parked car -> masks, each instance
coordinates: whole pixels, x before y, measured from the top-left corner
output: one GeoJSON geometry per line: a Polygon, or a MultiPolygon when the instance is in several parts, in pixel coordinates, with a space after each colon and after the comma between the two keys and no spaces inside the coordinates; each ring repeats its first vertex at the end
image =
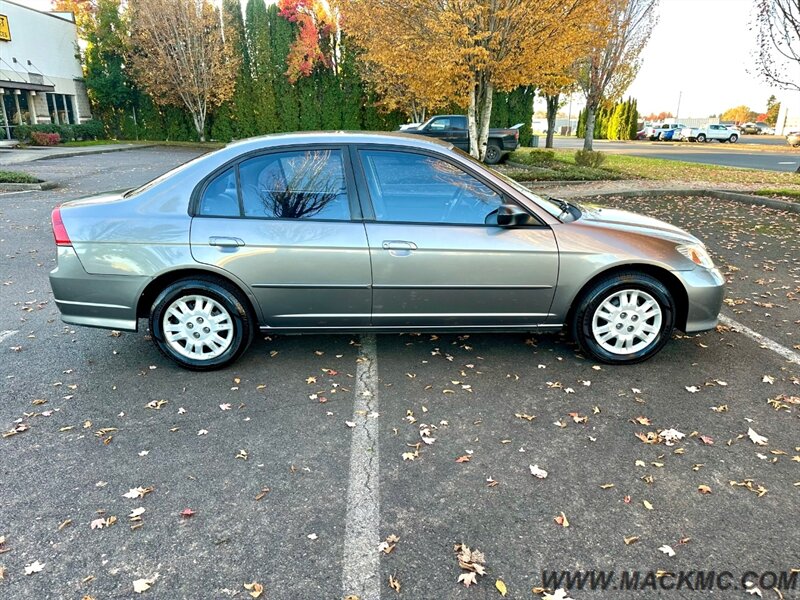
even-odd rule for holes
{"type": "Polygon", "coordinates": [[[418,128],[421,124],[422,123],[416,122],[411,122],[413,123],[401,124],[399,127],[398,131],[405,131],[405,130],[418,128]]]}
{"type": "MultiPolygon", "coordinates": [[[[655,125],[645,129],[645,132],[648,138],[652,141],[660,140],[661,141],[665,141],[664,133],[665,134],[670,131],[673,131],[672,136],[675,136],[675,129],[679,132],[686,126],[682,124],[678,124],[674,123],[670,124],[666,124],[655,125]]],[[[678,138],[670,137],[670,139],[680,139],[680,135],[678,138]]]]}
{"type": "Polygon", "coordinates": [[[790,131],[786,136],[787,142],[793,147],[800,147],[800,131],[790,131]]]}
{"type": "Polygon", "coordinates": [[[751,135],[765,134],[769,128],[768,124],[764,122],[748,122],[741,124],[738,128],[742,134],[753,134],[751,135]]]}
{"type": "Polygon", "coordinates": [[[682,131],[683,138],[693,142],[703,142],[710,141],[715,139],[722,143],[727,142],[734,143],[738,141],[740,134],[737,129],[720,124],[710,124],[703,127],[695,128],[684,128],[682,131]]]}
{"type": "Polygon", "coordinates": [[[107,193],[63,204],[51,213],[58,263],[49,275],[52,291],[64,323],[136,332],[139,318],[148,318],[152,341],[164,355],[186,369],[203,370],[224,367],[240,357],[256,334],[429,331],[570,331],[588,357],[613,364],[634,363],[652,357],[669,341],[674,327],[692,333],[716,327],[725,281],[699,239],[666,222],[624,211],[539,196],[449,144],[412,135],[338,132],[273,135],[234,143],[189,162],[134,190],[107,193]]]}
{"type": "MultiPolygon", "coordinates": [[[[438,115],[433,117],[419,127],[403,129],[405,133],[418,134],[442,140],[450,143],[464,151],[469,152],[470,142],[466,115],[438,115]]],[[[504,129],[490,128],[485,160],[486,164],[498,164],[505,155],[519,147],[519,126],[511,128],[504,129]]]]}

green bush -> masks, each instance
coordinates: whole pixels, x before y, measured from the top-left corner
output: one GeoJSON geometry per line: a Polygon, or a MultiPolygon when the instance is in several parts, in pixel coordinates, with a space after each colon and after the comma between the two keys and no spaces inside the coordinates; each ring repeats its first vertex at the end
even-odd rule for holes
{"type": "Polygon", "coordinates": [[[25,173],[13,171],[4,171],[0,170],[0,183],[38,183],[40,180],[32,176],[25,173]]]}
{"type": "Polygon", "coordinates": [[[605,160],[605,156],[601,151],[579,150],[575,153],[575,163],[579,166],[599,169],[605,160]]]}
{"type": "Polygon", "coordinates": [[[512,152],[508,157],[509,161],[522,164],[536,166],[546,165],[555,159],[555,154],[553,150],[531,149],[523,149],[512,152]]]}
{"type": "Polygon", "coordinates": [[[58,134],[61,141],[71,141],[75,136],[73,126],[65,124],[61,125],[57,124],[39,124],[35,125],[19,125],[15,127],[14,132],[15,137],[20,141],[24,142],[28,142],[32,140],[32,134],[36,132],[48,134],[58,134]]]}
{"type": "Polygon", "coordinates": [[[88,140],[95,140],[105,138],[105,129],[103,123],[97,119],[93,119],[81,124],[75,125],[72,127],[74,136],[75,139],[88,140]]]}

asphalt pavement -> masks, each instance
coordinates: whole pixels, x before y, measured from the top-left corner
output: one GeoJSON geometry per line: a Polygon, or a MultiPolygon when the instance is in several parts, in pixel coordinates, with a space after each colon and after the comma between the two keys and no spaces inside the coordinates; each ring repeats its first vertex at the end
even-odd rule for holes
{"type": "MultiPolygon", "coordinates": [[[[800,574],[793,590],[769,591],[769,573],[791,575],[800,565],[797,509],[800,492],[800,364],[776,353],[769,344],[723,325],[710,333],[676,336],[652,361],[629,367],[610,367],[587,360],[561,335],[487,334],[482,335],[274,336],[258,339],[238,364],[217,373],[189,373],[170,364],[153,348],[144,327],[137,333],[116,333],[61,324],[46,278],[56,259],[48,216],[54,205],[79,196],[139,184],[196,155],[195,150],[155,148],[35,162],[27,171],[64,184],[56,191],[0,194],[0,426],[0,443],[0,598],[70,598],[245,599],[263,587],[262,599],[496,598],[500,579],[510,598],[538,598],[544,571],[614,570],[618,587],[623,571],[651,572],[654,587],[639,591],[572,589],[569,598],[750,598],[740,578],[762,579],[764,598],[800,598],[800,574]],[[682,571],[731,572],[730,588],[701,591],[674,587],[682,571]],[[469,590],[461,582],[456,543],[483,552],[486,572],[469,590]],[[532,476],[531,465],[547,471],[546,479],[532,476]]],[[[800,346],[800,216],[707,198],[603,199],[604,203],[650,214],[682,226],[703,237],[730,282],[723,314],[796,355],[800,346]]]]}
{"type": "MultiPolygon", "coordinates": [[[[604,152],[715,165],[776,171],[796,171],[800,165],[800,150],[790,152],[784,138],[777,136],[752,136],[741,136],[736,144],[721,143],[717,142],[695,143],[652,142],[645,140],[624,142],[601,140],[594,140],[594,148],[604,152]],[[763,149],[772,146],[783,151],[773,152],[763,149]],[[757,149],[748,147],[757,145],[762,147],[757,149]]],[[[557,148],[579,149],[583,147],[583,140],[572,137],[556,137],[553,144],[557,148]]],[[[540,145],[543,145],[543,137],[540,137],[540,145]]]]}

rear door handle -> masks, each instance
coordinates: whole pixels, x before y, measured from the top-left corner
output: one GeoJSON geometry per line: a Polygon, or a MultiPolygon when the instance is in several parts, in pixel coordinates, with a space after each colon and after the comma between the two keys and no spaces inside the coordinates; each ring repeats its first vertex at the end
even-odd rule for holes
{"type": "Polygon", "coordinates": [[[382,248],[386,250],[416,250],[418,246],[414,243],[409,241],[395,240],[387,240],[382,242],[382,248]]]}
{"type": "Polygon", "coordinates": [[[245,245],[244,241],[238,238],[232,237],[223,237],[213,236],[209,238],[209,245],[213,246],[222,247],[237,247],[245,245]]]}

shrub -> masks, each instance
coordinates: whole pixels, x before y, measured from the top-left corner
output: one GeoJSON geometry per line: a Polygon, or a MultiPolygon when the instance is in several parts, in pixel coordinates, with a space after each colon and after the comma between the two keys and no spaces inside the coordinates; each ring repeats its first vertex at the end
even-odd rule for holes
{"type": "Polygon", "coordinates": [[[508,158],[511,161],[523,164],[536,166],[539,165],[545,165],[551,162],[555,159],[555,154],[553,150],[533,149],[522,149],[511,153],[508,158]]]}
{"type": "Polygon", "coordinates": [[[105,131],[103,123],[95,118],[84,123],[73,126],[73,134],[75,139],[92,140],[102,139],[105,135],[105,131]]]}
{"type": "Polygon", "coordinates": [[[38,124],[36,125],[19,125],[15,127],[14,132],[15,137],[20,141],[25,142],[31,141],[33,133],[59,134],[60,141],[68,141],[74,139],[73,127],[65,124],[61,125],[57,124],[38,124]]]}
{"type": "Polygon", "coordinates": [[[599,168],[605,160],[605,156],[601,151],[579,150],[575,154],[575,163],[579,166],[595,168],[599,168]]]}
{"type": "Polygon", "coordinates": [[[40,180],[32,176],[25,173],[13,171],[4,171],[0,170],[0,183],[38,183],[40,180]]]}
{"type": "Polygon", "coordinates": [[[31,144],[37,146],[54,146],[60,143],[62,137],[57,133],[47,133],[38,131],[34,131],[30,134],[31,140],[31,144]]]}

